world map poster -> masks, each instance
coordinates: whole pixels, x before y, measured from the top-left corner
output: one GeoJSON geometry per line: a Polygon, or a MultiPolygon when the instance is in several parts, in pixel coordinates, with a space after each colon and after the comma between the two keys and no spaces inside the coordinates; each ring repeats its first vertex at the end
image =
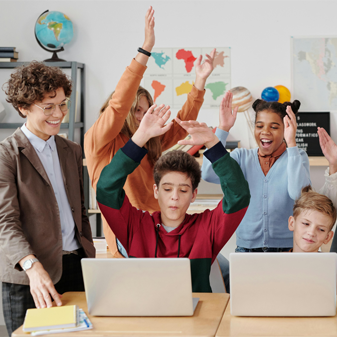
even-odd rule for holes
{"type": "MultiPolygon", "coordinates": [[[[202,55],[204,60],[206,54],[210,54],[213,48],[157,48],[152,50],[152,54],[147,64],[148,68],[144,75],[143,85],[151,94],[154,100],[157,105],[162,104],[169,105],[175,109],[181,109],[187,98],[187,94],[191,91],[196,77],[195,70],[195,62],[198,56],[202,55]]],[[[203,108],[218,108],[225,92],[231,88],[231,69],[230,48],[222,47],[217,49],[214,62],[214,69],[207,81],[205,86],[206,92],[204,98],[203,108]]]]}
{"type": "Polygon", "coordinates": [[[301,103],[301,111],[337,111],[337,37],[292,37],[292,70],[293,92],[293,98],[298,99],[301,103]]]}

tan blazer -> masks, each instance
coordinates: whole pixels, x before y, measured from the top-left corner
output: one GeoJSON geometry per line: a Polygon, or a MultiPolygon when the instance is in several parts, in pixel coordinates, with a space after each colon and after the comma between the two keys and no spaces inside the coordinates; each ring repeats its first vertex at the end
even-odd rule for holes
{"type": "MultiPolygon", "coordinates": [[[[5,282],[29,285],[29,279],[18,263],[24,257],[30,254],[36,255],[50,276],[54,284],[59,281],[62,273],[62,241],[61,226],[58,206],[52,186],[41,162],[35,150],[20,128],[10,136],[0,143],[0,280],[5,282]]],[[[95,249],[93,245],[91,230],[84,203],[84,199],[82,175],[82,151],[80,145],[55,135],[56,144],[65,188],[76,226],[76,237],[83,248],[87,257],[95,257],[95,249]]]]}

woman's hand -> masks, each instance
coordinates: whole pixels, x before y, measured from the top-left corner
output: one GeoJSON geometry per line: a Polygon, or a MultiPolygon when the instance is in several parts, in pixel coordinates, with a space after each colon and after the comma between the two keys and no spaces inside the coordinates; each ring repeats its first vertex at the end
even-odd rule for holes
{"type": "Polygon", "coordinates": [[[178,124],[183,128],[190,134],[191,138],[187,140],[186,139],[178,141],[178,144],[183,145],[204,145],[208,148],[210,148],[220,141],[219,140],[212,131],[205,123],[201,123],[197,121],[189,120],[191,121],[181,121],[177,116],[175,119],[178,124]]]}
{"type": "Polygon", "coordinates": [[[142,48],[150,53],[155,43],[155,37],[154,28],[155,24],[154,17],[154,10],[151,5],[147,11],[145,18],[145,40],[142,47],[142,48]]]}
{"type": "Polygon", "coordinates": [[[283,118],[284,128],[284,138],[286,142],[288,147],[295,147],[296,145],[296,134],[297,126],[296,117],[292,110],[290,105],[288,105],[286,111],[288,115],[287,115],[283,118]]]}
{"type": "MultiPolygon", "coordinates": [[[[147,11],[145,18],[145,39],[141,49],[143,49],[149,52],[151,52],[153,47],[155,43],[155,39],[154,28],[155,24],[154,17],[154,11],[151,5],[147,11]]],[[[147,62],[148,62],[149,56],[139,52],[136,56],[135,59],[136,61],[145,66],[146,66],[147,62]]]]}
{"type": "Polygon", "coordinates": [[[196,78],[194,86],[199,90],[204,90],[204,87],[207,79],[212,72],[214,68],[214,60],[216,52],[216,49],[213,49],[209,56],[207,53],[205,56],[206,57],[203,63],[201,63],[202,61],[202,55],[199,56],[195,62],[195,66],[196,78]]]}
{"type": "Polygon", "coordinates": [[[227,91],[221,102],[220,106],[219,115],[219,129],[221,129],[228,132],[232,128],[235,123],[237,117],[238,107],[235,107],[233,111],[232,108],[232,104],[233,94],[229,91],[227,91]]]}
{"type": "Polygon", "coordinates": [[[318,132],[320,146],[325,157],[328,160],[329,164],[329,173],[330,175],[336,172],[337,172],[337,146],[328,134],[324,128],[322,128],[318,127],[318,129],[317,134],[318,132]]]}
{"type": "Polygon", "coordinates": [[[169,118],[171,113],[170,106],[166,106],[163,104],[159,106],[155,105],[151,106],[142,119],[140,125],[135,133],[132,137],[133,142],[137,144],[138,146],[143,147],[149,139],[154,137],[159,136],[167,132],[171,127],[173,123],[171,122],[166,125],[165,124],[169,118]]]}

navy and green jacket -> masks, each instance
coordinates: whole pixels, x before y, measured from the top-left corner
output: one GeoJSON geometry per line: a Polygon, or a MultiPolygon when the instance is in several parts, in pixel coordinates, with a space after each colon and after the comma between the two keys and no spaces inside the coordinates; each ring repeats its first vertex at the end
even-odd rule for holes
{"type": "MultiPolygon", "coordinates": [[[[155,257],[188,257],[191,261],[192,287],[193,292],[211,292],[209,276],[211,265],[220,251],[236,230],[245,214],[249,203],[250,197],[249,187],[237,162],[231,158],[220,142],[203,154],[213,163],[213,169],[219,177],[224,195],[223,199],[213,211],[207,210],[200,214],[186,215],[184,220],[179,226],[169,233],[161,226],[162,222],[160,212],[149,213],[135,208],[130,203],[123,189],[127,176],[133,172],[146,154],[147,150],[138,146],[130,139],[126,145],[118,151],[111,161],[103,170],[97,185],[97,200],[103,215],[114,233],[126,250],[129,256],[138,258],[155,257]]],[[[141,188],[141,186],[134,186],[134,188],[141,188]]]]}

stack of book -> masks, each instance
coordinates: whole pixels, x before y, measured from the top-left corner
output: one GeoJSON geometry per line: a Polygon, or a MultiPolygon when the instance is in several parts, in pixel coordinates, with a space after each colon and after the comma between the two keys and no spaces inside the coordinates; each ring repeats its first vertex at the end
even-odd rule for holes
{"type": "Polygon", "coordinates": [[[18,58],[18,52],[16,51],[15,50],[16,47],[1,47],[0,45],[0,62],[17,62],[18,58]]]}
{"type": "Polygon", "coordinates": [[[30,332],[32,336],[65,332],[79,331],[83,330],[92,329],[92,324],[83,310],[78,308],[77,305],[69,305],[67,306],[55,307],[39,309],[29,309],[27,310],[23,327],[23,332],[30,332]]]}

